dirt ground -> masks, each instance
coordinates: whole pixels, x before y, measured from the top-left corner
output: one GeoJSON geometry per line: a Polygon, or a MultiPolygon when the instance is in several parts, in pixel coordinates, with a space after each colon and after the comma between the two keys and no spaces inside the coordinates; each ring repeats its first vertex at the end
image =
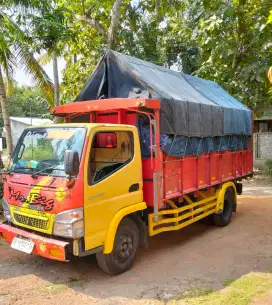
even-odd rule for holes
{"type": "MultiPolygon", "coordinates": [[[[68,263],[60,263],[48,260],[35,256],[28,256],[10,249],[7,245],[0,244],[0,304],[25,304],[29,305],[36,304],[143,304],[163,304],[185,291],[195,288],[222,290],[226,281],[234,280],[251,272],[271,273],[272,263],[272,183],[251,181],[245,184],[244,195],[239,196],[238,212],[234,213],[231,224],[223,229],[199,223],[193,225],[180,231],[160,234],[151,239],[149,249],[139,251],[136,260],[132,269],[124,274],[114,277],[105,274],[98,268],[94,256],[68,263]]],[[[272,304],[272,292],[268,292],[259,302],[255,300],[254,304],[272,304]]]]}

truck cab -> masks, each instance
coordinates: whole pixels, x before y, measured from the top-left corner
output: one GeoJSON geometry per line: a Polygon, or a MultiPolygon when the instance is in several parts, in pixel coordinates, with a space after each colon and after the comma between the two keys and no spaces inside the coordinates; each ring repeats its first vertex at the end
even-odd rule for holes
{"type": "MultiPolygon", "coordinates": [[[[110,231],[110,226],[116,227],[121,219],[115,214],[124,212],[129,206],[130,210],[143,210],[146,206],[143,200],[142,166],[138,132],[136,126],[107,124],[78,123],[74,124],[69,123],[28,128],[22,134],[12,156],[8,172],[5,176],[4,195],[4,214],[6,221],[1,227],[0,233],[3,238],[11,242],[13,248],[30,253],[32,252],[55,260],[66,261],[70,259],[72,255],[83,256],[91,253],[102,252],[106,254],[112,251],[115,230],[110,231]]],[[[117,256],[122,258],[133,247],[132,243],[137,241],[128,236],[120,246],[120,252],[117,256]]]]}

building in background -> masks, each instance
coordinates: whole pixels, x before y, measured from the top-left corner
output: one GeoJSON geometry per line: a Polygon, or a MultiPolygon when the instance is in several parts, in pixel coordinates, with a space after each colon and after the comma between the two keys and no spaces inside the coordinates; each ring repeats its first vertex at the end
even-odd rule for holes
{"type": "Polygon", "coordinates": [[[264,166],[265,160],[270,159],[272,159],[272,116],[265,116],[254,120],[254,167],[257,168],[262,169],[264,166]]]}
{"type": "MultiPolygon", "coordinates": [[[[18,140],[24,129],[33,125],[42,125],[49,124],[53,123],[53,121],[49,119],[43,119],[35,117],[15,117],[11,116],[10,119],[11,125],[11,129],[13,142],[14,148],[18,140]]],[[[5,134],[5,129],[3,133],[3,137],[5,134]]]]}

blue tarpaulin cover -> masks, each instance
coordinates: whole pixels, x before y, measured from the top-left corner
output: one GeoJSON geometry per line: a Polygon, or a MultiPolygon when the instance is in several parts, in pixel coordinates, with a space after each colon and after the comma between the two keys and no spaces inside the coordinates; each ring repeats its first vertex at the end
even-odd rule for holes
{"type": "Polygon", "coordinates": [[[224,123],[224,134],[237,134],[244,135],[246,134],[251,135],[252,131],[252,124],[251,126],[252,118],[252,114],[250,110],[244,105],[237,100],[229,94],[221,87],[219,85],[212,81],[199,78],[198,77],[184,74],[184,76],[189,83],[198,91],[223,109],[224,123]]]}
{"type": "MultiPolygon", "coordinates": [[[[165,154],[171,156],[179,157],[183,157],[191,155],[198,155],[204,153],[208,154],[212,152],[228,150],[235,151],[244,149],[248,149],[250,144],[250,136],[244,135],[234,135],[215,137],[206,137],[202,138],[196,137],[189,137],[176,135],[172,135],[160,134],[160,147],[165,154]]],[[[143,159],[149,158],[151,153],[150,140],[150,131],[149,124],[146,124],[142,118],[138,118],[137,125],[139,131],[140,137],[141,152],[143,159]]],[[[153,132],[152,142],[155,143],[155,137],[153,132]]]]}
{"type": "MultiPolygon", "coordinates": [[[[166,154],[177,156],[227,149],[235,150],[248,147],[249,137],[252,133],[252,111],[229,94],[222,88],[214,82],[178,72],[129,56],[109,50],[102,58],[75,101],[83,101],[101,99],[101,104],[105,98],[114,98],[118,97],[122,98],[133,97],[137,91],[137,97],[143,97],[161,100],[160,122],[161,138],[161,147],[166,154]]],[[[149,127],[143,125],[138,119],[138,126],[143,148],[149,140],[149,127]]],[[[150,152],[147,146],[147,153],[150,152]]]]}
{"type": "Polygon", "coordinates": [[[161,100],[161,133],[165,134],[189,136],[192,137],[204,137],[234,135],[251,135],[252,131],[251,111],[214,82],[191,76],[175,71],[129,56],[109,50],[101,60],[97,67],[88,80],[79,95],[75,100],[78,101],[84,101],[102,98],[129,97],[134,88],[138,88],[143,91],[148,92],[150,98],[161,100]]]}

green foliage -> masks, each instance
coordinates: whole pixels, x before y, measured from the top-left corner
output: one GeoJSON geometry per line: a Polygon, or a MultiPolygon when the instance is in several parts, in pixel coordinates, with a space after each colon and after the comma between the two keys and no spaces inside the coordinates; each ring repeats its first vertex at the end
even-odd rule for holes
{"type": "MultiPolygon", "coordinates": [[[[160,26],[165,20],[170,18],[171,14],[176,14],[176,10],[180,8],[180,2],[175,0],[169,1],[163,0],[156,8],[156,1],[125,1],[121,9],[121,24],[116,38],[117,42],[116,50],[120,52],[135,56],[152,62],[157,64],[170,66],[177,61],[180,55],[186,57],[188,53],[184,43],[180,46],[181,39],[174,35],[169,38],[165,35],[171,26],[165,28],[160,26]]],[[[62,93],[62,102],[66,102],[71,100],[76,97],[94,68],[100,58],[106,50],[107,44],[106,45],[105,35],[101,34],[101,30],[105,32],[109,27],[111,15],[111,10],[114,0],[105,0],[100,2],[94,1],[85,1],[85,10],[82,6],[81,1],[71,2],[63,1],[62,4],[70,11],[75,13],[69,17],[72,18],[68,22],[70,30],[74,33],[74,40],[64,52],[64,57],[67,63],[67,67],[63,72],[63,82],[61,87],[62,93]],[[92,18],[99,23],[99,27],[92,27],[89,23],[72,17],[84,14],[84,11],[92,20],[92,18]],[[91,10],[86,9],[91,6],[91,10]]],[[[187,69],[191,72],[194,69],[191,67],[187,69]]]]}
{"type": "MultiPolygon", "coordinates": [[[[207,1],[203,0],[169,1],[164,0],[156,7],[157,1],[153,0],[141,1],[126,1],[121,10],[121,24],[117,39],[117,51],[138,57],[152,62],[169,67],[173,66],[185,72],[216,81],[228,91],[257,113],[262,113],[263,109],[269,106],[270,100],[268,93],[269,87],[266,76],[267,69],[272,63],[272,45],[271,36],[272,25],[267,24],[268,5],[264,5],[263,0],[235,1],[207,1]]],[[[73,18],[68,23],[74,34],[75,40],[71,43],[65,55],[67,66],[63,73],[62,96],[63,102],[73,99],[78,93],[100,57],[104,52],[106,47],[103,35],[87,23],[77,21],[73,18]],[[74,62],[74,56],[80,54],[78,61],[74,62]]],[[[100,4],[87,0],[85,7],[94,4],[90,14],[97,20],[104,29],[108,28],[110,9],[113,1],[104,1],[100,4]]],[[[80,0],[69,4],[64,0],[61,5],[67,5],[74,14],[82,14],[84,9],[80,0]]]]}
{"type": "Polygon", "coordinates": [[[24,160],[31,160],[40,161],[45,160],[54,159],[54,152],[52,146],[46,145],[47,146],[42,146],[34,147],[30,146],[25,150],[21,159],[24,160]]]}
{"type": "Polygon", "coordinates": [[[88,40],[89,33],[89,29],[86,29],[86,32],[84,29],[79,35],[83,42],[84,40],[84,47],[79,43],[71,47],[70,51],[64,52],[64,57],[66,61],[66,67],[64,71],[63,70],[61,89],[61,98],[63,104],[74,99],[78,94],[82,88],[88,78],[95,67],[100,58],[104,54],[105,49],[100,49],[101,43],[100,37],[96,37],[97,44],[94,40],[88,40]],[[78,53],[82,55],[74,62],[74,57],[78,53]]]}
{"type": "Polygon", "coordinates": [[[202,3],[204,13],[200,17],[196,25],[197,42],[201,48],[201,65],[197,72],[198,75],[206,78],[215,80],[231,93],[251,108],[258,112],[262,111],[264,105],[268,104],[269,98],[267,94],[268,90],[268,85],[266,74],[268,68],[272,63],[271,42],[271,26],[266,24],[267,13],[261,0],[237,1],[233,1],[227,2],[213,2],[206,6],[202,3]]]}
{"type": "Polygon", "coordinates": [[[47,99],[48,103],[52,105],[53,97],[52,83],[47,74],[39,64],[33,54],[34,50],[32,48],[33,43],[32,38],[28,35],[28,31],[24,30],[20,27],[20,23],[26,18],[28,9],[31,7],[34,9],[38,9],[45,2],[38,3],[38,1],[10,1],[0,3],[0,25],[1,29],[0,42],[0,65],[5,76],[7,80],[7,93],[11,94],[12,84],[14,76],[14,68],[20,66],[27,74],[32,75],[33,83],[42,88],[44,95],[47,99]]]}
{"type": "Polygon", "coordinates": [[[264,168],[265,174],[271,177],[272,177],[272,159],[269,159],[265,161],[265,166],[264,168]]]}
{"type": "Polygon", "coordinates": [[[268,16],[267,24],[272,23],[272,10],[270,10],[269,17],[268,16]]]}
{"type": "Polygon", "coordinates": [[[81,89],[100,58],[104,53],[106,49],[106,39],[105,41],[106,29],[109,27],[110,21],[109,15],[114,1],[88,1],[84,2],[78,1],[70,1],[64,0],[59,4],[67,10],[66,18],[72,40],[67,41],[67,46],[63,51],[63,55],[66,62],[66,69],[63,71],[61,89],[61,97],[62,103],[70,101],[75,98],[81,89]],[[102,34],[88,23],[81,20],[78,16],[82,16],[87,10],[90,11],[89,16],[99,21],[100,29],[104,33],[102,34]]]}
{"type": "MultiPolygon", "coordinates": [[[[272,10],[271,1],[267,0],[217,0],[213,1],[201,0],[140,0],[136,1],[124,0],[121,9],[121,20],[116,39],[116,50],[151,62],[169,67],[173,67],[185,73],[193,74],[215,81],[258,114],[262,114],[264,110],[270,106],[269,86],[266,75],[268,67],[272,66],[272,10]]],[[[63,81],[61,85],[62,103],[68,102],[76,97],[107,47],[107,31],[110,25],[112,16],[112,10],[115,0],[77,0],[73,1],[63,0],[56,0],[52,2],[29,0],[7,0],[16,6],[34,7],[34,11],[26,13],[22,10],[16,16],[18,23],[23,26],[25,36],[28,40],[28,45],[38,53],[45,50],[49,55],[53,50],[59,56],[64,56],[67,65],[63,72],[63,81]]],[[[0,43],[7,62],[11,63],[15,59],[9,47],[2,42],[0,36],[0,43]]],[[[7,32],[10,36],[15,31],[10,28],[7,32]]]]}
{"type": "Polygon", "coordinates": [[[39,139],[37,145],[33,145],[31,144],[28,146],[26,148],[23,152],[21,159],[24,160],[31,160],[40,161],[45,160],[54,159],[54,155],[55,155],[53,147],[50,141],[47,141],[43,139],[39,139]]]}
{"type": "Polygon", "coordinates": [[[52,5],[40,15],[34,13],[27,16],[27,20],[24,26],[27,27],[27,23],[31,20],[31,35],[33,38],[33,47],[37,53],[41,54],[41,51],[46,51],[50,56],[54,51],[58,56],[62,55],[67,42],[73,41],[73,33],[69,28],[67,23],[69,18],[68,17],[66,9],[62,7],[55,7],[52,5]]]}
{"type": "MultiPolygon", "coordinates": [[[[44,96],[42,91],[38,88],[33,88],[25,86],[21,87],[15,86],[13,90],[13,94],[9,99],[8,108],[10,116],[40,117],[47,118],[51,118],[49,114],[48,108],[49,108],[46,100],[44,96]]],[[[0,117],[0,127],[3,127],[3,119],[1,114],[0,117]]]]}

